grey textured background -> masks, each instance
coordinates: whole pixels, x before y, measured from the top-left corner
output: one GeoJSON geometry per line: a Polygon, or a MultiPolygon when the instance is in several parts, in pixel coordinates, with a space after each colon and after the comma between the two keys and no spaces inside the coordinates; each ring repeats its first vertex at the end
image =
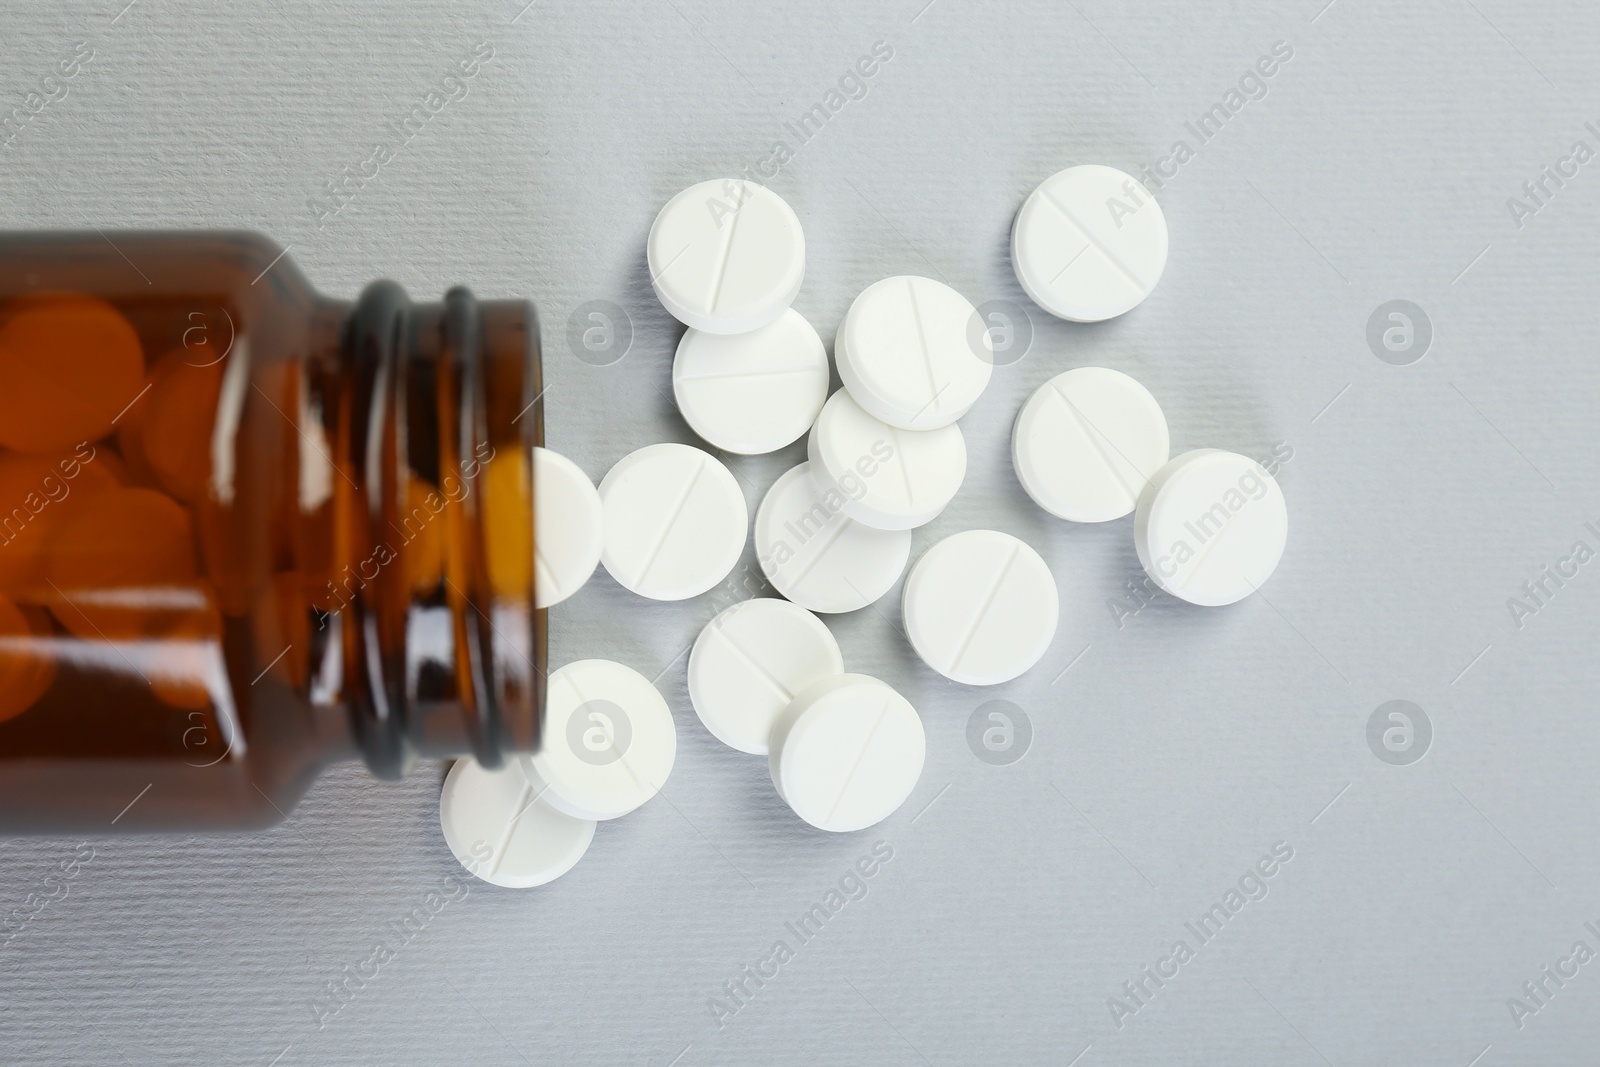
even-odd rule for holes
{"type": "MultiPolygon", "coordinates": [[[[642,250],[653,212],[679,187],[751,165],[878,40],[895,55],[771,183],[802,216],[810,263],[797,306],[829,339],[853,293],[888,273],[928,273],[979,299],[1025,302],[1005,257],[1010,216],[1033,185],[1068,163],[1151,164],[1278,39],[1295,55],[1160,194],[1173,236],[1170,264],[1152,299],[1122,320],[1085,328],[1034,315],[1036,340],[963,421],[972,463],[962,495],[915,543],[978,525],[1013,531],[1046,554],[1064,596],[1060,634],[1039,669],[991,693],[948,684],[918,664],[897,629],[897,599],[830,622],[851,669],[882,676],[917,703],[930,733],[926,774],[906,808],[876,829],[838,837],[807,830],[774,797],[763,762],[721,747],[698,725],[684,693],[684,650],[726,594],[668,606],[630,597],[603,574],[554,614],[552,661],[611,656],[659,678],[680,726],[679,764],[663,798],[599,830],[586,860],[557,884],[524,893],[474,883],[321,1029],[311,1003],[457,868],[437,828],[438,765],[395,787],[337,767],[279,829],[245,838],[103,838],[59,899],[0,949],[0,1060],[8,1064],[1037,1063],[1474,1064],[1593,1062],[1600,1033],[1600,962],[1590,962],[1519,1028],[1506,1003],[1600,921],[1599,685],[1600,563],[1591,563],[1518,629],[1506,603],[1600,521],[1594,437],[1600,163],[1590,163],[1519,229],[1505,202],[1600,121],[1594,5],[1438,0],[1218,4],[935,0],[764,5],[714,1],[256,4],[101,1],[3,6],[0,101],[10,108],[80,40],[95,58],[0,154],[0,223],[7,227],[250,226],[274,236],[325,292],[347,296],[384,274],[431,300],[452,283],[536,300],[544,317],[549,441],[597,478],[624,453],[655,440],[694,440],[670,404],[669,358],[680,331],[650,297],[642,250]],[[1025,395],[1057,370],[1089,363],[1130,371],[1165,405],[1176,450],[1215,445],[1262,456],[1285,441],[1290,548],[1264,596],[1218,611],[1161,599],[1118,625],[1107,603],[1138,570],[1128,520],[1087,528],[1054,521],[1026,501],[1006,458],[1010,420],[1025,395]],[[345,210],[320,229],[306,203],[482,40],[494,59],[345,210]],[[894,859],[720,1029],[706,1005],[879,840],[894,859]],[[1407,368],[1380,363],[1364,341],[1368,315],[1395,297],[1418,302],[1436,329],[1427,357],[1407,368]],[[1433,750],[1409,767],[1380,762],[1366,742],[1368,716],[1392,698],[1415,700],[1433,722],[1433,750]],[[590,299],[626,308],[635,341],[615,366],[586,366],[565,344],[567,316],[590,299]],[[964,741],[972,709],[997,696],[1025,710],[1035,738],[1020,763],[986,766],[964,741]],[[1185,929],[1279,840],[1295,854],[1213,942],[1202,946],[1185,929]],[[1119,1029],[1106,1002],[1182,937],[1196,955],[1119,1029]]],[[[21,904],[77,842],[27,839],[0,842],[0,907],[21,904]]],[[[733,463],[751,501],[802,452],[733,463]]]]}

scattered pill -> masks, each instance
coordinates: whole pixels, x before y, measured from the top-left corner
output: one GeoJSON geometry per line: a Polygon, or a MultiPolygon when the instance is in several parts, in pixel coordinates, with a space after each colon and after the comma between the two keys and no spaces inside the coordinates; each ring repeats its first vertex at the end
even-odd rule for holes
{"type": "Polygon", "coordinates": [[[816,683],[798,695],[776,722],[771,737],[769,771],[779,794],[801,819],[822,830],[846,832],[869,827],[888,817],[904,803],[920,777],[926,754],[926,736],[919,716],[910,703],[886,683],[858,674],[845,674],[816,683]]]}
{"type": "Polygon", "coordinates": [[[811,475],[809,463],[801,463],[778,478],[762,500],[755,520],[755,544],[760,568],[778,593],[808,610],[829,614],[858,610],[883,597],[900,577],[909,557],[912,532],[873,529],[846,516],[843,510],[846,499],[841,491],[822,488],[811,475]]]}
{"type": "Polygon", "coordinates": [[[835,337],[835,358],[843,384],[861,407],[880,420],[903,429],[930,430],[953,423],[967,411],[987,387],[993,368],[992,338],[987,330],[972,328],[978,314],[972,304],[948,285],[922,277],[896,276],[872,284],[855,298],[835,337]]]}
{"type": "Polygon", "coordinates": [[[50,452],[106,437],[119,413],[135,400],[144,386],[144,356],[137,333],[119,311],[106,301],[82,295],[60,293],[20,296],[9,303],[0,326],[0,445],[24,452],[50,452]]]}
{"type": "Polygon", "coordinates": [[[827,396],[829,365],[825,347],[813,327],[799,313],[787,308],[774,322],[744,334],[728,335],[689,329],[678,344],[673,369],[673,390],[681,413],[694,431],[717,449],[749,455],[771,452],[800,438],[814,422],[827,396]]]}
{"type": "Polygon", "coordinates": [[[1060,318],[1080,322],[1097,322],[1125,313],[1143,301],[1162,275],[1168,252],[1168,232],[1162,209],[1146,188],[1130,175],[1102,164],[1070,167],[1046,179],[1024,202],[1012,229],[1012,261],[1023,290],[1041,307],[1060,318]]]}
{"type": "Polygon", "coordinates": [[[1019,412],[1012,433],[1012,461],[1023,488],[1038,505],[1057,517],[1079,522],[1103,522],[1131,514],[1147,481],[1168,460],[1170,445],[1167,424],[1158,403],[1144,387],[1126,374],[1105,368],[1085,367],[1060,373],[1035,391],[1019,412]]]}
{"type": "Polygon", "coordinates": [[[590,578],[599,562],[603,546],[602,507],[599,494],[587,475],[569,458],[540,446],[534,448],[535,534],[535,607],[548,608],[568,598],[590,578]]]}
{"type": "Polygon", "coordinates": [[[765,187],[749,181],[727,179],[702,182],[683,190],[665,205],[652,224],[647,243],[647,262],[655,292],[669,313],[692,328],[719,334],[745,333],[773,322],[789,307],[801,287],[805,265],[805,241],[799,220],[786,201],[765,187]]]}
{"type": "Polygon", "coordinates": [[[857,404],[847,390],[840,389],[828,400],[807,439],[811,475],[824,490],[834,489],[844,496],[843,513],[861,523],[882,530],[909,530],[931,521],[945,508],[961,486],[966,470],[966,450],[962,431],[954,424],[931,430],[900,430],[870,415],[857,404]]]}
{"type": "Polygon", "coordinates": [[[1049,567],[1034,549],[1011,535],[991,530],[973,530],[952,535],[932,547],[916,562],[907,578],[903,598],[903,620],[912,646],[925,663],[949,679],[971,685],[994,685],[1019,676],[1040,661],[1055,635],[1059,613],[1059,596],[1049,567]]]}
{"type": "Polygon", "coordinates": [[[470,759],[456,760],[447,775],[440,795],[440,823],[447,846],[467,871],[487,883],[508,888],[532,888],[549,882],[570,871],[588,850],[597,823],[562,813],[544,802],[537,789],[515,764],[491,772],[470,759]]]}
{"type": "Polygon", "coordinates": [[[603,536],[602,563],[615,580],[629,590],[655,600],[677,601],[707,592],[732,570],[744,547],[748,522],[748,509],[734,476],[722,463],[701,449],[672,442],[644,447],[622,458],[606,475],[598,488],[603,508],[603,536]]]}
{"type": "Polygon", "coordinates": [[[541,749],[519,759],[525,774],[537,789],[549,787],[543,798],[554,808],[578,818],[608,820],[628,814],[656,795],[673,769],[676,751],[676,731],[668,704],[647,678],[630,668],[612,661],[593,659],[573,662],[549,675],[541,749]]]}
{"type": "Polygon", "coordinates": [[[691,649],[686,680],[691,701],[702,723],[717,739],[741,752],[767,755],[773,724],[800,691],[817,682],[845,673],[840,649],[830,630],[812,613],[788,601],[772,598],[757,598],[741,602],[722,611],[705,626],[691,649]]]}
{"type": "Polygon", "coordinates": [[[1140,562],[1157,585],[1174,596],[1202,606],[1225,606],[1247,597],[1270,577],[1284,554],[1288,526],[1286,503],[1278,483],[1259,463],[1247,457],[1219,449],[1200,449],[1179,455],[1155,473],[1139,499],[1135,517],[1135,542],[1140,562]]]}

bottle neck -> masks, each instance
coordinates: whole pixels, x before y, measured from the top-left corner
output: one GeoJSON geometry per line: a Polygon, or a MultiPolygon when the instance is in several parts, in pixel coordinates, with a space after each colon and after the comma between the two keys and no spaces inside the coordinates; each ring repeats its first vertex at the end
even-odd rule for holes
{"type": "Polygon", "coordinates": [[[320,383],[323,424],[330,428],[332,539],[331,579],[319,609],[325,642],[312,702],[343,704],[356,748],[379,777],[400,777],[416,757],[470,753],[487,766],[498,766],[509,752],[531,750],[537,744],[545,681],[546,612],[534,609],[532,446],[542,444],[543,425],[536,321],[526,301],[478,301],[464,288],[451,289],[439,304],[412,304],[398,284],[384,280],[370,285],[355,303],[325,303],[315,332],[324,338],[312,353],[310,377],[320,383]]]}

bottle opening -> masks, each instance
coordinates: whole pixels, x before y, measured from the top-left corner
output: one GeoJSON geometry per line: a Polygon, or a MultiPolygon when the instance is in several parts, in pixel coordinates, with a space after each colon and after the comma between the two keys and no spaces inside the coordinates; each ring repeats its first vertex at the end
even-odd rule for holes
{"type": "Polygon", "coordinates": [[[340,577],[321,608],[337,632],[337,653],[356,742],[370,768],[381,777],[399,777],[415,757],[470,751],[484,766],[499,766],[507,752],[535,747],[544,680],[545,614],[534,606],[532,447],[542,442],[542,408],[534,347],[537,334],[531,305],[518,301],[478,302],[466,289],[452,289],[441,304],[417,306],[392,282],[377,282],[361,294],[342,336],[334,463],[341,475],[333,483],[340,577]]]}

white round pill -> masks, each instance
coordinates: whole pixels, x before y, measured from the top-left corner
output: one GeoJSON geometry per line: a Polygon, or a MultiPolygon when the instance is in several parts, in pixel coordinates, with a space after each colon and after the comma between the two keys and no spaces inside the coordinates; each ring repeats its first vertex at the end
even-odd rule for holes
{"type": "Polygon", "coordinates": [[[568,598],[590,578],[599,562],[603,546],[602,509],[599,494],[587,475],[568,458],[543,447],[534,447],[535,532],[535,607],[548,608],[568,598]]]}
{"type": "Polygon", "coordinates": [[[1131,514],[1148,479],[1167,461],[1171,445],[1166,420],[1154,397],[1138,382],[1119,371],[1088,366],[1066,371],[1038,388],[1020,410],[1012,432],[1012,458],[1019,481],[1030,497],[1052,515],[1078,522],[1103,522],[1131,514]]]}
{"type": "Polygon", "coordinates": [[[1203,606],[1225,606],[1247,597],[1269,578],[1284,554],[1288,525],[1285,497],[1274,478],[1254,459],[1218,449],[1199,449],[1174,458],[1154,475],[1140,497],[1135,517],[1135,543],[1142,566],[1159,587],[1182,599],[1203,606]]]}
{"type": "Polygon", "coordinates": [[[993,370],[992,338],[987,329],[974,329],[977,311],[959,292],[937,281],[915,276],[896,276],[874,283],[856,297],[840,326],[835,339],[835,358],[843,384],[861,407],[880,420],[903,429],[926,430],[952,424],[967,411],[985,390],[993,370]]]}
{"type": "Polygon", "coordinates": [[[776,321],[747,333],[728,335],[689,329],[678,344],[673,367],[673,390],[681,413],[694,431],[719,450],[750,455],[772,452],[800,438],[814,422],[827,396],[829,367],[826,349],[814,328],[799,313],[787,308],[776,321]]]}
{"type": "Polygon", "coordinates": [[[731,571],[743,550],[748,524],[748,509],[735,478],[723,464],[701,449],[674,443],[662,443],[638,449],[615,463],[598,488],[603,508],[603,546],[601,560],[609,574],[628,590],[655,600],[674,601],[696,596],[712,588],[731,571]]]}
{"type": "Polygon", "coordinates": [[[804,274],[805,244],[800,222],[791,207],[781,197],[757,183],[736,179],[701,181],[671,198],[653,222],[647,242],[647,262],[655,292],[666,310],[686,325],[712,333],[727,334],[750,332],[777,319],[798,294],[804,274]]]}
{"type": "Polygon", "coordinates": [[[1037,664],[1054,638],[1059,615],[1059,597],[1051,571],[1037,552],[1018,538],[994,530],[975,530],[951,535],[928,550],[911,569],[903,594],[903,620],[913,648],[926,664],[949,679],[971,685],[991,685],[1011,680],[1037,664]]]}
{"type": "Polygon", "coordinates": [[[540,747],[534,754],[518,759],[524,773],[550,806],[578,818],[608,820],[627,814],[655,796],[670,775],[676,756],[676,727],[666,701],[648,679],[625,665],[607,660],[592,659],[573,662],[549,675],[540,747]]]}
{"type": "Polygon", "coordinates": [[[717,615],[701,632],[691,650],[687,670],[688,694],[704,726],[722,742],[745,753],[767,755],[772,725],[800,691],[821,680],[844,674],[841,652],[830,630],[812,613],[788,601],[772,598],[757,598],[737,603],[717,615]]]}
{"type": "Polygon", "coordinates": [[[910,531],[877,530],[849,518],[843,511],[846,498],[839,490],[823,489],[810,474],[809,463],[801,463],[778,478],[762,500],[755,520],[755,543],[759,564],[767,579],[779,593],[800,606],[816,612],[837,613],[857,610],[879,600],[898,580],[908,561],[912,536],[910,531]]]}
{"type": "Polygon", "coordinates": [[[1077,322],[1098,322],[1127,312],[1144,300],[1159,280],[1167,260],[1168,234],[1163,212],[1148,190],[1130,175],[1105,165],[1085,165],[1068,168],[1046,179],[1025,201],[1015,220],[1012,232],[1012,263],[1022,287],[1037,304],[1055,316],[1077,322]]]}
{"type": "Polygon", "coordinates": [[[847,832],[871,826],[890,816],[908,797],[920,777],[926,754],[926,737],[920,718],[910,703],[887,684],[864,675],[846,674],[817,683],[800,693],[773,726],[768,768],[778,793],[803,821],[826,831],[847,832]]]}
{"type": "Polygon", "coordinates": [[[938,515],[953,498],[962,483],[966,469],[966,448],[960,428],[954,424],[931,430],[900,430],[870,415],[857,404],[847,390],[840,390],[827,400],[807,439],[811,475],[824,490],[833,489],[844,496],[843,513],[859,522],[883,530],[904,530],[923,525],[938,515]]]}
{"type": "Polygon", "coordinates": [[[486,770],[469,758],[456,761],[446,776],[440,798],[440,823],[446,843],[463,867],[482,881],[508,888],[530,888],[544,884],[568,872],[584,855],[592,840],[596,825],[593,820],[576,818],[550,807],[516,764],[494,771],[486,770]]]}

